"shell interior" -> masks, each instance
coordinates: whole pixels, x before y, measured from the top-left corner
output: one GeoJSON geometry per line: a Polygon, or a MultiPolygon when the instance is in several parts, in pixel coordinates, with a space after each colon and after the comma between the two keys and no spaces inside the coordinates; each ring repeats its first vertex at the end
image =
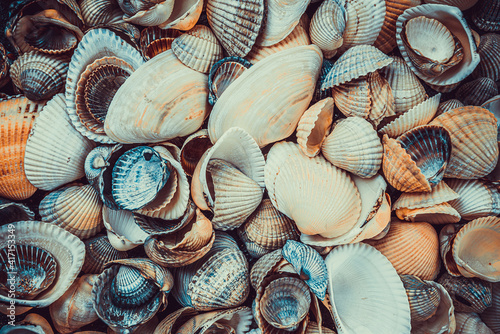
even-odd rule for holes
{"type": "Polygon", "coordinates": [[[243,58],[237,57],[226,57],[214,64],[211,69],[209,75],[209,101],[211,105],[214,105],[217,100],[232,82],[234,82],[244,71],[252,66],[252,64],[243,58]]]}
{"type": "Polygon", "coordinates": [[[136,268],[125,266],[121,266],[112,281],[110,295],[111,301],[117,306],[125,308],[134,308],[138,306],[143,305],[149,302],[159,294],[159,290],[154,281],[146,279],[142,276],[140,271],[136,268]]]}

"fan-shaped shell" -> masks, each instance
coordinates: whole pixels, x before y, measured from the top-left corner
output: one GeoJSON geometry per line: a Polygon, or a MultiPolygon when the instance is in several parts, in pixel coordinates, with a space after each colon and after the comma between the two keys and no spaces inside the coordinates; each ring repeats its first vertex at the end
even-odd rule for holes
{"type": "Polygon", "coordinates": [[[410,306],[412,322],[417,322],[424,321],[432,317],[436,312],[440,302],[440,296],[439,289],[432,285],[425,282],[416,276],[412,275],[399,275],[402,281],[407,293],[410,306]]]}
{"type": "Polygon", "coordinates": [[[331,0],[322,2],[312,17],[309,29],[310,29],[310,33],[311,41],[319,47],[323,52],[325,58],[331,58],[337,53],[337,49],[343,44],[343,35],[346,24],[346,15],[344,6],[341,6],[338,2],[331,0]]]}
{"type": "Polygon", "coordinates": [[[120,7],[124,13],[123,18],[124,21],[144,26],[156,26],[164,24],[169,18],[173,10],[175,0],[151,1],[141,1],[133,2],[121,0],[118,0],[120,7]]]}
{"type": "Polygon", "coordinates": [[[478,53],[480,56],[481,61],[475,71],[481,76],[490,78],[495,81],[500,80],[500,58],[499,54],[500,50],[500,35],[498,34],[489,33],[482,35],[480,39],[480,43],[478,47],[478,53]]]}
{"type": "Polygon", "coordinates": [[[455,315],[456,323],[456,329],[455,333],[458,334],[494,334],[481,320],[478,314],[474,313],[461,313],[457,312],[455,315]]]}
{"type": "Polygon", "coordinates": [[[316,156],[320,150],[323,142],[329,133],[333,120],[333,114],[334,100],[330,97],[316,103],[307,110],[304,113],[300,119],[296,131],[297,141],[303,153],[310,157],[316,156]]]}
{"type": "Polygon", "coordinates": [[[135,215],[131,212],[126,210],[115,210],[111,209],[106,206],[103,206],[102,213],[103,221],[106,228],[109,241],[114,248],[121,251],[126,251],[144,243],[146,238],[148,237],[148,234],[138,226],[135,215]]]}
{"type": "Polygon", "coordinates": [[[128,253],[121,251],[119,251],[112,246],[107,236],[98,236],[85,240],[85,260],[82,268],[82,272],[88,274],[100,274],[104,269],[105,264],[110,261],[128,258],[128,253]]]}
{"type": "Polygon", "coordinates": [[[453,301],[456,312],[472,312],[481,313],[489,307],[491,306],[492,300],[492,288],[491,283],[475,278],[454,277],[446,273],[440,277],[438,281],[449,293],[453,301]]]}
{"type": "Polygon", "coordinates": [[[440,103],[437,110],[436,115],[437,116],[441,115],[441,114],[454,109],[459,108],[464,106],[464,104],[458,100],[456,99],[451,99],[440,103]]]}
{"type": "Polygon", "coordinates": [[[480,316],[482,320],[494,333],[498,333],[500,330],[500,320],[498,319],[498,315],[500,303],[500,299],[499,290],[500,285],[495,282],[492,286],[492,303],[491,307],[487,308],[480,316]]]}
{"type": "Polygon", "coordinates": [[[449,203],[460,213],[460,214],[464,220],[473,220],[482,217],[500,214],[500,193],[496,186],[488,181],[476,180],[471,180],[449,179],[448,183],[452,189],[458,193],[459,197],[449,203]]]}
{"type": "Polygon", "coordinates": [[[181,32],[175,29],[161,29],[157,27],[148,27],[141,31],[140,44],[141,52],[144,57],[148,60],[165,51],[170,50],[173,40],[181,35],[181,32]]]}
{"type": "Polygon", "coordinates": [[[122,20],[123,13],[120,8],[117,2],[113,0],[82,0],[79,5],[81,9],[82,15],[86,25],[91,26],[95,26],[112,22],[122,20]]]}
{"type": "Polygon", "coordinates": [[[446,203],[437,204],[427,207],[411,209],[403,208],[396,210],[396,216],[400,219],[413,222],[427,222],[433,224],[441,224],[456,223],[460,221],[461,217],[459,213],[449,204],[445,202],[446,203]]]}
{"type": "Polygon", "coordinates": [[[197,165],[203,155],[212,145],[208,135],[208,131],[205,129],[201,129],[187,138],[183,144],[181,149],[180,156],[180,162],[184,170],[188,176],[192,176],[197,165]]]}
{"type": "Polygon", "coordinates": [[[481,105],[491,98],[495,96],[499,93],[497,86],[494,80],[486,77],[482,77],[471,81],[465,84],[458,88],[456,92],[455,97],[466,105],[474,105],[476,106],[481,105]]]}
{"type": "Polygon", "coordinates": [[[395,209],[403,208],[412,209],[429,207],[433,205],[439,204],[455,200],[459,198],[459,194],[454,191],[453,187],[449,187],[444,181],[440,181],[435,188],[433,188],[431,192],[411,193],[404,193],[393,203],[392,207],[395,211],[395,209]]]}
{"type": "Polygon", "coordinates": [[[371,106],[371,100],[370,87],[366,76],[362,77],[337,86],[332,87],[332,95],[335,101],[335,104],[340,111],[347,117],[353,117],[367,118],[370,112],[371,106]]]}
{"type": "Polygon", "coordinates": [[[499,21],[500,11],[500,7],[498,3],[494,1],[490,0],[485,0],[479,2],[474,11],[472,16],[472,20],[477,27],[482,30],[487,31],[499,31],[500,29],[499,21]]]}

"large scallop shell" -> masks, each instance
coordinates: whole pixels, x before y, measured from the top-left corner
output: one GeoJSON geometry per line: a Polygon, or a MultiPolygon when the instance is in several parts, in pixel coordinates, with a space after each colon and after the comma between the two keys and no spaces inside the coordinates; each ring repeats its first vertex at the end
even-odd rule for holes
{"type": "Polygon", "coordinates": [[[449,179],[448,183],[452,189],[458,193],[459,198],[449,202],[460,214],[464,220],[473,220],[482,217],[500,214],[500,192],[495,184],[481,180],[471,180],[449,179]]]}
{"type": "Polygon", "coordinates": [[[285,138],[292,134],[301,116],[308,106],[313,96],[315,84],[319,74],[322,58],[322,54],[318,47],[311,45],[284,50],[267,57],[241,74],[224,92],[215,105],[210,115],[208,129],[211,140],[214,144],[230,127],[241,127],[254,137],[260,147],[285,138]],[[277,77],[283,84],[275,85],[277,77]]]}
{"type": "Polygon", "coordinates": [[[98,236],[85,240],[85,260],[82,268],[82,272],[88,274],[100,274],[104,269],[106,263],[111,261],[128,258],[128,253],[121,251],[119,251],[112,246],[107,236],[98,236]]]}

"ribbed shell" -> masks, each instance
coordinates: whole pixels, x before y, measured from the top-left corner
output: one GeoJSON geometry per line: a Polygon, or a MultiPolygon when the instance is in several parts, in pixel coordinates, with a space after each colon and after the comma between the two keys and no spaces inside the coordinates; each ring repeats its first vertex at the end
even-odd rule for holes
{"type": "Polygon", "coordinates": [[[366,76],[362,77],[337,86],[332,87],[332,95],[335,101],[336,106],[345,116],[349,117],[353,116],[367,119],[371,109],[371,97],[369,83],[366,76]]]}
{"type": "Polygon", "coordinates": [[[498,34],[489,33],[481,36],[480,43],[478,47],[478,53],[480,56],[481,61],[480,62],[475,71],[481,76],[490,78],[496,81],[500,80],[500,35],[498,34]]]}
{"type": "Polygon", "coordinates": [[[456,235],[460,229],[464,224],[458,224],[449,224],[444,226],[441,230],[439,235],[440,249],[441,259],[443,260],[443,264],[446,270],[450,275],[455,276],[461,276],[455,261],[453,257],[452,250],[453,242],[456,235]]]}
{"type": "Polygon", "coordinates": [[[443,4],[457,7],[462,11],[464,11],[474,6],[478,1],[479,0],[425,0],[426,3],[443,4]]]}
{"type": "Polygon", "coordinates": [[[487,31],[500,31],[499,17],[500,19],[500,5],[497,1],[493,0],[483,0],[478,3],[472,15],[472,20],[477,27],[482,30],[487,31]]]}
{"type": "Polygon", "coordinates": [[[455,94],[455,97],[466,105],[472,105],[477,106],[481,105],[485,102],[499,93],[497,86],[494,80],[490,78],[486,77],[482,77],[471,81],[465,84],[458,88],[455,94]]]}
{"type": "Polygon", "coordinates": [[[407,274],[414,275],[425,280],[432,280],[436,278],[439,272],[440,267],[439,244],[438,236],[434,228],[429,223],[412,223],[402,222],[392,219],[389,231],[385,237],[379,240],[369,240],[365,242],[374,247],[389,259],[399,275],[407,274]]]}
{"type": "Polygon", "coordinates": [[[252,286],[257,291],[261,286],[265,277],[271,274],[276,267],[281,263],[285,261],[283,258],[281,249],[277,249],[273,251],[264,255],[255,262],[251,269],[250,276],[250,282],[252,286]]]}
{"type": "Polygon", "coordinates": [[[25,205],[21,203],[14,202],[1,198],[0,199],[0,215],[3,219],[3,223],[6,224],[18,221],[25,220],[33,220],[35,216],[35,213],[25,205]]]}
{"type": "Polygon", "coordinates": [[[371,108],[370,112],[368,116],[368,119],[376,128],[382,120],[386,117],[395,116],[395,100],[392,91],[391,87],[386,79],[377,71],[372,73],[368,74],[367,79],[369,84],[371,97],[371,108]]]}
{"type": "Polygon", "coordinates": [[[120,8],[116,0],[82,0],[79,5],[81,9],[84,20],[86,25],[91,26],[98,26],[96,25],[111,23],[122,19],[123,13],[120,8]]]}
{"type": "Polygon", "coordinates": [[[207,0],[206,7],[207,19],[213,31],[224,48],[229,55],[243,57],[249,53],[255,43],[264,20],[265,5],[263,0],[246,0],[237,2],[226,0],[207,0]]]}
{"type": "Polygon", "coordinates": [[[142,55],[148,60],[165,51],[170,50],[173,40],[181,35],[180,31],[173,29],[161,29],[157,27],[148,27],[141,31],[140,43],[140,47],[142,55]]]}
{"type": "Polygon", "coordinates": [[[223,58],[223,50],[213,32],[207,27],[202,25],[198,25],[175,39],[172,43],[172,51],[183,64],[197,71],[208,74],[212,66],[218,61],[223,58]]]}
{"type": "Polygon", "coordinates": [[[201,129],[187,138],[183,144],[180,153],[180,162],[184,170],[188,176],[192,176],[197,164],[203,155],[212,145],[208,135],[208,131],[205,129],[201,129]]]}
{"type": "Polygon", "coordinates": [[[493,114],[482,108],[471,106],[461,107],[440,115],[429,124],[443,126],[449,133],[451,137],[452,150],[450,161],[445,172],[445,177],[472,179],[479,178],[488,175],[494,168],[497,162],[499,153],[497,141],[497,121],[493,114]]]}
{"type": "Polygon", "coordinates": [[[433,205],[428,207],[412,209],[401,208],[396,210],[396,216],[400,219],[409,221],[414,222],[427,222],[433,224],[442,224],[455,223],[459,222],[461,218],[459,213],[449,204],[445,202],[440,204],[433,205]]]}
{"type": "Polygon", "coordinates": [[[69,60],[67,56],[62,56],[45,54],[35,51],[31,51],[22,55],[15,60],[10,69],[10,76],[16,87],[23,91],[24,95],[29,99],[34,101],[51,99],[56,94],[62,91],[65,85],[68,68],[69,60]]]}
{"type": "Polygon", "coordinates": [[[453,188],[449,186],[443,181],[441,181],[433,188],[431,192],[409,193],[404,193],[394,202],[392,206],[393,210],[403,208],[411,209],[429,207],[433,205],[439,204],[450,201],[455,200],[459,197],[459,193],[455,192],[453,188]]]}
{"type": "Polygon", "coordinates": [[[103,205],[97,192],[88,184],[83,186],[68,186],[52,192],[43,198],[39,206],[39,212],[43,221],[48,222],[61,227],[82,239],[85,239],[96,235],[103,227],[102,209],[103,205]]]}
{"type": "Polygon", "coordinates": [[[491,283],[475,278],[456,277],[450,276],[447,272],[440,277],[438,281],[449,293],[453,301],[456,312],[472,312],[481,313],[492,305],[492,287],[491,283]]]}
{"type": "Polygon", "coordinates": [[[194,27],[200,17],[201,14],[204,7],[204,2],[201,0],[186,0],[182,1],[175,1],[173,11],[168,20],[158,26],[162,29],[177,29],[185,31],[189,30],[194,27]]]}
{"type": "Polygon", "coordinates": [[[299,121],[296,132],[297,142],[304,154],[310,157],[316,156],[320,150],[323,142],[329,133],[333,120],[333,116],[334,100],[329,97],[318,102],[305,111],[299,121]]]}
{"type": "Polygon", "coordinates": [[[450,179],[447,182],[453,190],[457,192],[459,196],[456,200],[451,201],[450,204],[459,212],[463,219],[468,220],[473,220],[482,217],[500,214],[500,192],[495,185],[487,181],[479,180],[470,180],[450,179]]]}
{"type": "Polygon", "coordinates": [[[456,329],[455,334],[493,334],[493,331],[487,327],[485,323],[482,322],[478,314],[474,313],[461,313],[457,312],[455,315],[456,323],[456,329]]]}
{"type": "Polygon", "coordinates": [[[128,258],[128,254],[125,252],[116,250],[111,244],[107,236],[96,236],[85,241],[85,260],[82,268],[82,272],[86,274],[98,274],[102,273],[107,262],[116,260],[120,259],[124,259],[128,258]]]}
{"type": "Polygon", "coordinates": [[[346,170],[356,175],[367,178],[374,176],[381,167],[383,150],[382,144],[371,124],[367,121],[358,117],[348,117],[337,122],[334,126],[330,134],[324,141],[321,148],[324,157],[334,165],[338,167],[346,170]]]}
{"type": "Polygon", "coordinates": [[[500,284],[494,283],[492,286],[492,303],[491,307],[487,308],[480,316],[483,321],[495,334],[500,332],[500,320],[498,316],[500,309],[500,284]]]}
{"type": "Polygon", "coordinates": [[[127,5],[123,5],[126,3],[130,4],[132,2],[119,0],[118,2],[121,6],[121,8],[124,12],[123,19],[126,22],[144,26],[156,26],[163,25],[169,18],[173,11],[175,0],[151,1],[137,1],[141,4],[140,8],[135,8],[131,11],[127,10],[127,5]]]}
{"type": "Polygon", "coordinates": [[[106,206],[103,206],[102,215],[108,238],[112,246],[118,250],[122,251],[126,251],[144,243],[149,234],[139,227],[136,221],[137,219],[132,212],[125,210],[115,210],[111,209],[106,206]]]}
{"type": "Polygon", "coordinates": [[[424,321],[433,316],[436,312],[440,302],[440,294],[438,289],[432,285],[425,282],[416,276],[412,275],[401,275],[400,277],[406,290],[410,306],[411,316],[412,321],[424,321]]]}
{"type": "Polygon", "coordinates": [[[35,103],[22,96],[0,100],[0,185],[0,196],[14,200],[23,200],[32,196],[35,192],[37,188],[29,182],[25,174],[24,167],[24,161],[25,149],[28,137],[41,108],[43,107],[45,103],[35,103]]]}
{"type": "Polygon", "coordinates": [[[49,101],[35,121],[32,131],[26,145],[26,150],[24,156],[24,167],[26,176],[34,186],[43,190],[51,191],[63,185],[76,180],[84,176],[84,163],[87,156],[96,144],[79,133],[72,125],[69,117],[66,112],[66,102],[63,94],[58,94],[49,101]]]}
{"type": "Polygon", "coordinates": [[[464,105],[463,103],[456,99],[451,99],[440,103],[437,110],[436,115],[437,116],[441,115],[441,114],[457,108],[463,107],[464,105]]]}
{"type": "Polygon", "coordinates": [[[209,87],[209,103],[213,106],[222,94],[244,71],[252,66],[252,64],[244,59],[239,57],[226,57],[214,64],[210,70],[208,83],[209,87]]]}

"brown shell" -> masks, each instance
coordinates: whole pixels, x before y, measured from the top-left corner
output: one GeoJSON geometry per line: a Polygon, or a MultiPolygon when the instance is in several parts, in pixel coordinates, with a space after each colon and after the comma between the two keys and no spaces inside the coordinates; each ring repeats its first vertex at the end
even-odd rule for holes
{"type": "Polygon", "coordinates": [[[455,312],[456,325],[456,329],[455,334],[495,334],[487,326],[484,322],[482,322],[478,314],[474,313],[465,313],[455,312]]]}
{"type": "Polygon", "coordinates": [[[456,99],[451,99],[440,103],[437,110],[436,117],[440,115],[445,112],[449,111],[453,109],[459,108],[464,106],[464,104],[458,100],[456,99]]]}
{"type": "Polygon", "coordinates": [[[441,230],[439,235],[440,251],[441,258],[444,266],[446,270],[450,275],[455,276],[461,276],[460,272],[453,257],[452,250],[453,242],[456,235],[460,229],[464,224],[449,224],[444,226],[441,230]]]}
{"type": "Polygon", "coordinates": [[[472,16],[472,20],[477,27],[482,30],[487,31],[500,31],[500,5],[497,1],[493,0],[480,0],[476,6],[472,16]]]}
{"type": "Polygon", "coordinates": [[[437,281],[439,283],[448,291],[453,301],[456,312],[472,312],[481,313],[492,305],[492,283],[475,278],[454,277],[445,272],[437,281]]]}
{"type": "Polygon", "coordinates": [[[500,80],[500,34],[489,33],[481,36],[480,43],[478,47],[478,51],[481,60],[474,72],[483,77],[487,77],[495,81],[500,80]]]}
{"type": "Polygon", "coordinates": [[[455,97],[466,105],[473,105],[477,106],[481,105],[488,100],[494,96],[498,95],[498,89],[496,84],[494,80],[490,78],[486,77],[482,77],[471,81],[465,84],[458,88],[455,94],[455,97]]]}
{"type": "Polygon", "coordinates": [[[157,27],[148,27],[141,31],[140,44],[140,49],[143,56],[148,60],[160,53],[171,49],[171,46],[174,39],[181,35],[181,31],[174,29],[161,29],[157,27]]]}
{"type": "Polygon", "coordinates": [[[459,198],[450,202],[451,205],[459,212],[463,219],[468,220],[476,219],[481,217],[500,214],[500,192],[497,186],[493,183],[483,180],[470,180],[450,179],[448,182],[451,188],[459,194],[459,198]]]}
{"type": "Polygon", "coordinates": [[[402,208],[396,210],[396,216],[400,219],[409,221],[414,222],[427,222],[433,224],[441,224],[456,223],[460,221],[461,217],[459,213],[448,203],[441,203],[428,207],[412,209],[402,208]]]}
{"type": "Polygon", "coordinates": [[[188,137],[183,144],[180,153],[180,162],[184,171],[188,176],[192,176],[197,165],[203,155],[212,145],[206,129],[201,129],[188,137]]]}
{"type": "Polygon", "coordinates": [[[428,284],[418,277],[413,275],[401,275],[400,277],[406,290],[410,306],[411,316],[411,321],[423,321],[428,319],[434,315],[440,302],[440,295],[438,289],[432,285],[428,284]]]}

